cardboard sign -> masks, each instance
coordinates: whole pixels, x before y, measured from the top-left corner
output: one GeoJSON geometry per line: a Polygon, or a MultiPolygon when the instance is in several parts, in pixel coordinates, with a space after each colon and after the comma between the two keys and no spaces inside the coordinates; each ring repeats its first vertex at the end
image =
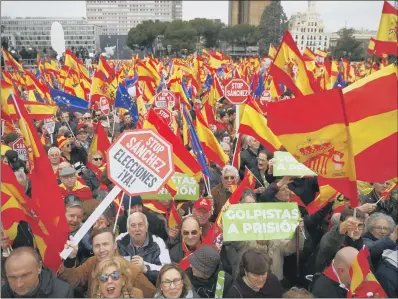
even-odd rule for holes
{"type": "Polygon", "coordinates": [[[108,100],[105,97],[101,97],[100,100],[100,109],[105,116],[108,116],[110,112],[110,108],[108,100]]]}
{"type": "Polygon", "coordinates": [[[24,142],[23,137],[19,137],[13,144],[12,146],[13,150],[17,152],[20,159],[24,161],[28,161],[28,156],[27,149],[24,142]]]}
{"type": "Polygon", "coordinates": [[[274,154],[275,162],[273,169],[273,175],[276,176],[317,176],[317,174],[303,164],[299,163],[289,152],[276,151],[274,154]]]}
{"type": "Polygon", "coordinates": [[[174,164],[172,160],[173,149],[171,144],[152,130],[147,129],[135,130],[125,131],[109,149],[108,154],[109,167],[108,168],[108,176],[111,181],[122,189],[126,193],[131,196],[157,192],[161,189],[166,182],[174,174],[174,164]]]}
{"type": "Polygon", "coordinates": [[[248,84],[242,79],[233,79],[225,85],[225,96],[230,102],[231,103],[236,105],[245,103],[250,93],[250,88],[248,84]]]}
{"type": "MultiPolygon", "coordinates": [[[[185,174],[176,172],[171,178],[175,185],[177,189],[177,193],[174,199],[177,200],[189,200],[196,201],[199,197],[199,185],[194,178],[190,177],[185,174]]],[[[142,195],[142,199],[163,200],[171,200],[172,196],[168,192],[166,188],[161,188],[160,192],[151,194],[142,195]]]]}
{"type": "Polygon", "coordinates": [[[291,239],[294,235],[295,231],[301,217],[298,207],[296,203],[289,203],[254,203],[233,205],[229,207],[227,211],[222,214],[223,232],[223,241],[239,241],[260,240],[291,239]]]}
{"type": "Polygon", "coordinates": [[[44,119],[44,128],[46,129],[49,134],[53,134],[55,130],[55,122],[54,117],[50,117],[52,118],[44,119]]]}

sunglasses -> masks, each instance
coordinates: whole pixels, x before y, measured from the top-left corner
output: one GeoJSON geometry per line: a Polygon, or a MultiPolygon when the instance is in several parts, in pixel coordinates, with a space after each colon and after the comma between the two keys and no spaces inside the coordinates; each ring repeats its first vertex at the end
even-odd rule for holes
{"type": "Polygon", "coordinates": [[[101,161],[104,159],[101,157],[96,157],[98,158],[93,158],[94,161],[101,161]]]}
{"type": "Polygon", "coordinates": [[[121,273],[119,271],[115,271],[110,274],[102,274],[98,275],[98,279],[102,282],[104,282],[108,281],[109,277],[111,277],[113,281],[114,280],[119,280],[121,276],[121,273]]]}
{"type": "Polygon", "coordinates": [[[183,236],[189,236],[191,234],[192,236],[196,236],[198,233],[198,231],[196,230],[192,230],[194,231],[183,231],[183,236]]]}
{"type": "Polygon", "coordinates": [[[90,117],[84,117],[84,120],[90,120],[92,118],[90,117]]]}
{"type": "Polygon", "coordinates": [[[224,180],[235,180],[235,176],[224,176],[224,178],[223,176],[224,180]]]}

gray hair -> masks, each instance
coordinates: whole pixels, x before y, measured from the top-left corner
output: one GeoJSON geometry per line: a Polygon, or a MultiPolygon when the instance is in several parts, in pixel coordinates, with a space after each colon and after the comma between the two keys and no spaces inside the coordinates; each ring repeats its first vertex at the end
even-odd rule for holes
{"type": "Polygon", "coordinates": [[[249,190],[245,190],[240,200],[240,203],[245,203],[245,198],[248,196],[252,197],[255,201],[256,199],[256,197],[253,192],[249,190]]]}
{"type": "Polygon", "coordinates": [[[146,215],[141,212],[135,212],[131,213],[128,217],[127,222],[127,227],[130,227],[130,223],[132,218],[136,216],[139,216],[143,218],[145,223],[147,227],[149,226],[148,221],[146,215]]]}
{"type": "Polygon", "coordinates": [[[232,172],[235,177],[237,178],[239,177],[239,173],[237,169],[233,166],[229,165],[226,165],[222,170],[222,176],[224,176],[226,172],[232,172]]]}
{"type": "Polygon", "coordinates": [[[48,156],[49,155],[53,153],[57,153],[59,156],[61,153],[61,152],[59,148],[57,147],[52,147],[48,150],[47,154],[48,152],[48,156]]]}
{"type": "Polygon", "coordinates": [[[383,213],[378,212],[376,213],[371,214],[366,223],[366,232],[370,232],[374,225],[378,220],[382,219],[387,221],[389,226],[389,232],[391,233],[395,226],[395,223],[391,216],[387,215],[383,213]]]}

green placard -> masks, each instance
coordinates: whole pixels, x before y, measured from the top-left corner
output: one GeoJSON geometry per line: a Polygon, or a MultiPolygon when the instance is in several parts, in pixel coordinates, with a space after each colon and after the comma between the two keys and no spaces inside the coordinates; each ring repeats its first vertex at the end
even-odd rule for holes
{"type": "Polygon", "coordinates": [[[238,241],[261,240],[286,239],[291,239],[293,235],[301,217],[298,207],[296,203],[250,203],[246,204],[238,204],[230,206],[228,210],[222,214],[223,232],[223,241],[238,241]]]}
{"type": "MultiPolygon", "coordinates": [[[[197,200],[199,197],[199,185],[194,178],[188,176],[188,175],[176,172],[172,177],[172,179],[177,189],[177,193],[174,200],[197,200]]],[[[143,200],[144,199],[161,200],[171,200],[172,197],[165,188],[161,188],[160,192],[151,194],[151,193],[146,194],[141,196],[143,200]]]]}
{"type": "Polygon", "coordinates": [[[276,176],[317,176],[317,174],[303,164],[298,162],[289,152],[276,151],[274,154],[275,162],[273,169],[273,175],[276,176]]]}
{"type": "Polygon", "coordinates": [[[225,277],[225,272],[223,271],[219,271],[218,276],[217,283],[216,287],[215,298],[223,298],[224,285],[225,277]]]}

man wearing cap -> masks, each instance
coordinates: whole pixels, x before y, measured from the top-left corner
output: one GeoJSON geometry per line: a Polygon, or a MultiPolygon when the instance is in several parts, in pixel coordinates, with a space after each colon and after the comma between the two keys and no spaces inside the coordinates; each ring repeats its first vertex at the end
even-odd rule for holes
{"type": "Polygon", "coordinates": [[[200,198],[202,199],[197,200],[194,204],[192,213],[199,221],[203,236],[206,237],[209,230],[213,224],[213,223],[209,221],[210,217],[211,217],[212,203],[210,199],[204,198],[200,198]]]}
{"type": "Polygon", "coordinates": [[[86,126],[82,123],[83,124],[79,124],[78,127],[76,134],[76,138],[80,143],[87,152],[90,146],[90,140],[87,138],[89,137],[86,126]]]}
{"type": "Polygon", "coordinates": [[[202,235],[202,231],[199,220],[195,216],[191,215],[184,218],[182,222],[181,229],[181,238],[182,240],[171,248],[170,253],[171,260],[176,263],[179,263],[182,259],[190,254],[199,248],[201,241],[202,235]]]}
{"type": "Polygon", "coordinates": [[[70,139],[63,136],[61,136],[57,138],[58,147],[61,151],[61,155],[65,160],[73,165],[74,164],[78,162],[80,162],[84,164],[86,164],[87,160],[87,152],[78,140],[74,140],[73,142],[75,146],[73,149],[72,146],[70,139]]]}
{"type": "MultiPolygon", "coordinates": [[[[217,285],[218,274],[220,270],[220,256],[218,252],[214,247],[207,245],[203,245],[192,254],[188,257],[191,267],[186,270],[192,284],[193,288],[200,298],[214,298],[217,285]]],[[[231,275],[225,272],[224,289],[224,295],[226,294],[233,282],[231,275]]]]}
{"type": "Polygon", "coordinates": [[[71,166],[66,166],[68,167],[60,168],[59,175],[61,183],[59,186],[60,187],[62,196],[65,197],[72,194],[78,197],[83,201],[92,199],[93,197],[92,193],[89,187],[83,184],[77,180],[76,170],[71,166]]]}

